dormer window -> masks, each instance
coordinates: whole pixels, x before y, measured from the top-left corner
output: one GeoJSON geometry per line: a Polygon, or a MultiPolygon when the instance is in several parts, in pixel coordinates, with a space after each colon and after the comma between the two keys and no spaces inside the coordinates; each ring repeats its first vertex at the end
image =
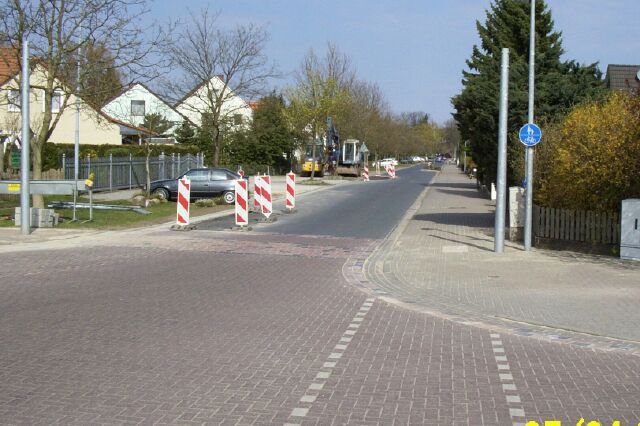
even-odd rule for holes
{"type": "Polygon", "coordinates": [[[52,99],[51,112],[54,113],[59,113],[62,106],[63,100],[63,94],[61,91],[57,90],[53,93],[52,99]]]}
{"type": "Polygon", "coordinates": [[[21,103],[21,94],[19,90],[13,89],[9,89],[7,92],[7,100],[8,102],[7,107],[9,112],[19,112],[21,103]]]}
{"type": "Polygon", "coordinates": [[[145,115],[145,101],[143,100],[132,100],[131,103],[131,115],[134,116],[139,116],[144,117],[145,115]]]}

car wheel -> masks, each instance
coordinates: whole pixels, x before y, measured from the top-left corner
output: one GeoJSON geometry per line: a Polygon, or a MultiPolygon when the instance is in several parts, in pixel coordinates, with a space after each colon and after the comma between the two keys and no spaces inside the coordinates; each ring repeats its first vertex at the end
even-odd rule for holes
{"type": "Polygon", "coordinates": [[[158,188],[154,190],[153,193],[158,198],[162,200],[169,200],[169,192],[167,189],[163,188],[158,188]]]}
{"type": "Polygon", "coordinates": [[[226,204],[234,204],[235,202],[235,193],[232,191],[227,191],[223,193],[223,198],[226,204]]]}

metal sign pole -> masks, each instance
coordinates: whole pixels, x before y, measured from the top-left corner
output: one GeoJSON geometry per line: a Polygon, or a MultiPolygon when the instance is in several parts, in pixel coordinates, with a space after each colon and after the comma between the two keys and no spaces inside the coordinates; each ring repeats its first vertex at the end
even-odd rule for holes
{"type": "Polygon", "coordinates": [[[30,81],[29,58],[29,49],[27,37],[23,35],[22,44],[22,70],[21,87],[22,91],[21,96],[22,128],[21,173],[21,233],[29,236],[31,223],[30,192],[30,110],[29,105],[30,100],[29,91],[30,81]]]}
{"type": "MultiPolygon", "coordinates": [[[[532,211],[533,199],[532,195],[533,189],[533,171],[534,149],[531,145],[526,148],[526,191],[525,214],[524,243],[524,251],[530,251],[531,247],[532,217],[532,211]]],[[[534,124],[534,101],[535,77],[535,0],[531,0],[530,33],[529,71],[529,88],[528,111],[528,124],[534,124]]]]}
{"type": "Polygon", "coordinates": [[[494,233],[494,252],[498,253],[502,253],[504,249],[505,215],[506,193],[506,167],[507,145],[508,97],[509,65],[509,48],[502,48],[501,69],[500,98],[499,123],[498,159],[497,182],[497,190],[494,233]]]}

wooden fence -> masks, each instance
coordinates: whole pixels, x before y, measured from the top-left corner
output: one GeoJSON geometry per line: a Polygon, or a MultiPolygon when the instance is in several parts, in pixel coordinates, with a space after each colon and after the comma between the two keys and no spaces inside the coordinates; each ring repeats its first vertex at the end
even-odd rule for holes
{"type": "Polygon", "coordinates": [[[534,205],[533,214],[533,233],[535,237],[554,240],[581,242],[593,244],[614,245],[620,244],[620,218],[617,212],[603,212],[557,209],[534,205]]]}

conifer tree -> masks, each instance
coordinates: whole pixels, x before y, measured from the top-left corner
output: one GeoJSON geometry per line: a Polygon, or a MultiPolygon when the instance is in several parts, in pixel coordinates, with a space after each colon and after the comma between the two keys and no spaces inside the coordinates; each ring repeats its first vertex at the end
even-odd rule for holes
{"type": "MultiPolygon", "coordinates": [[[[517,139],[517,130],[527,122],[528,92],[528,62],[529,50],[530,2],[519,0],[495,0],[487,12],[485,23],[476,22],[481,44],[473,47],[471,58],[466,61],[469,70],[463,70],[463,91],[452,99],[455,110],[454,117],[459,124],[462,140],[469,140],[474,160],[478,165],[480,179],[485,183],[495,182],[497,163],[497,151],[501,48],[510,48],[510,74],[508,127],[509,141],[508,182],[516,183],[522,175],[523,151],[520,143],[517,139]]],[[[575,105],[586,99],[598,97],[604,90],[597,64],[581,65],[574,62],[560,60],[563,53],[561,33],[554,30],[552,15],[544,0],[536,0],[535,122],[544,123],[562,117],[575,105]]]]}

